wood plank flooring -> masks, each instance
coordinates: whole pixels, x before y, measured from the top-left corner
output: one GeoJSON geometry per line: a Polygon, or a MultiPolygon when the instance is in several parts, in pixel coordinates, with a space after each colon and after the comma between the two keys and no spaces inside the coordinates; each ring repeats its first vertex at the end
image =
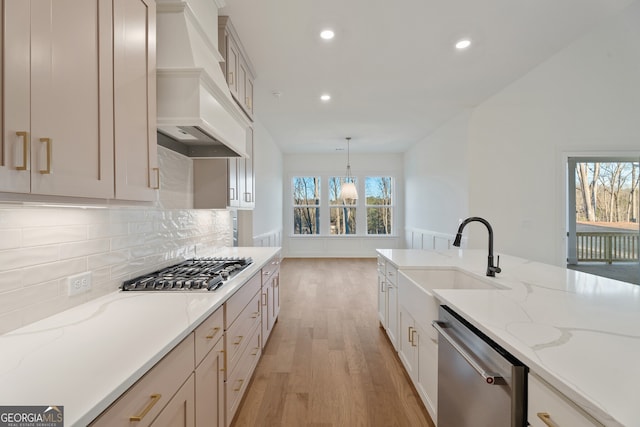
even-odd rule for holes
{"type": "Polygon", "coordinates": [[[377,313],[377,272],[375,259],[286,259],[281,266],[280,294],[281,306],[280,315],[255,372],[253,380],[233,422],[232,427],[258,426],[271,427],[351,427],[358,426],[387,427],[392,426],[405,427],[434,426],[404,371],[400,361],[379,324],[377,313]]]}

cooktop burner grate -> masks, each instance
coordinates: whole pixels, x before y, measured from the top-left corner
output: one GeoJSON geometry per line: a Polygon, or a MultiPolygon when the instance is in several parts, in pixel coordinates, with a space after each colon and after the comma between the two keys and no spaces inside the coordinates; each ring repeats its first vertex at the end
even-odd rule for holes
{"type": "Polygon", "coordinates": [[[253,263],[252,258],[226,257],[213,257],[211,258],[194,258],[166,268],[125,281],[122,286],[122,291],[178,291],[199,290],[214,291],[221,287],[226,281],[253,263]]]}

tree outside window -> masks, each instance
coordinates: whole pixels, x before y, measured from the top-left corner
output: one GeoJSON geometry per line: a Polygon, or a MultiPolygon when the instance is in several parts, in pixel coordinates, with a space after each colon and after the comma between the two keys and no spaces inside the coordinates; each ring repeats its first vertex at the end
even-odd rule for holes
{"type": "MultiPolygon", "coordinates": [[[[329,201],[330,235],[356,235],[356,208],[357,200],[346,200],[340,199],[340,191],[341,187],[346,181],[346,177],[329,177],[329,201]]],[[[354,178],[353,182],[357,184],[354,178]]]]}
{"type": "Polygon", "coordinates": [[[293,177],[293,186],[294,234],[320,234],[320,177],[293,177]]]}
{"type": "Polygon", "coordinates": [[[366,177],[365,182],[365,191],[367,222],[367,234],[388,235],[392,234],[392,177],[366,177]]]}

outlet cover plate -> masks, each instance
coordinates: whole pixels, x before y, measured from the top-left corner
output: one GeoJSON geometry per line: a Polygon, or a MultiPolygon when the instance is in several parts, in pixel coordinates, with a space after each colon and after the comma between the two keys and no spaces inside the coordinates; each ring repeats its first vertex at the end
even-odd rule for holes
{"type": "Polygon", "coordinates": [[[68,277],[68,295],[71,296],[86,292],[87,292],[91,289],[92,281],[92,274],[90,271],[68,277]]]}

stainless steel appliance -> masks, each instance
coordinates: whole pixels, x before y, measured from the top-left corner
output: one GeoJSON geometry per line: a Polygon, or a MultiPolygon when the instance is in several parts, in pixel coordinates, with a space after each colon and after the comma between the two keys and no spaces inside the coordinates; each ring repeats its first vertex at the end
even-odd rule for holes
{"type": "Polygon", "coordinates": [[[213,258],[194,258],[160,270],[125,281],[122,286],[122,291],[214,291],[220,288],[229,279],[250,265],[254,261],[249,257],[217,257],[213,258]]]}
{"type": "Polygon", "coordinates": [[[438,427],[526,427],[526,389],[527,367],[447,306],[441,306],[439,310],[439,320],[432,323],[439,334],[438,347],[438,400],[437,423],[438,427]]]}

